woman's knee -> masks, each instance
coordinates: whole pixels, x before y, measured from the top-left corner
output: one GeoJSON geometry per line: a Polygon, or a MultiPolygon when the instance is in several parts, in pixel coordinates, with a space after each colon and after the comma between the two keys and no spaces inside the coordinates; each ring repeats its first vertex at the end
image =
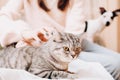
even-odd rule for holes
{"type": "Polygon", "coordinates": [[[82,47],[84,51],[89,52],[98,52],[102,50],[103,48],[103,47],[96,44],[85,39],[83,39],[82,43],[82,47]]]}
{"type": "Polygon", "coordinates": [[[118,54],[113,55],[115,54],[113,52],[111,56],[111,53],[110,55],[108,54],[96,53],[86,52],[82,52],[79,56],[80,59],[91,62],[98,62],[103,65],[108,72],[116,79],[114,80],[120,80],[120,55],[118,54]]]}

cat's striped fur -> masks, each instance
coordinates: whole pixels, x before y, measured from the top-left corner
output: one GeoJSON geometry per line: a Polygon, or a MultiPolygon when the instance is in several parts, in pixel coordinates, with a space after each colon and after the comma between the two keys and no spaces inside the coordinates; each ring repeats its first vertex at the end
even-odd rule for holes
{"type": "Polygon", "coordinates": [[[40,77],[52,79],[55,78],[76,78],[77,74],[74,74],[67,71],[68,67],[68,65],[72,60],[78,56],[81,50],[81,45],[80,43],[81,41],[79,37],[72,34],[66,33],[60,33],[53,37],[45,43],[40,47],[35,47],[27,46],[19,48],[14,48],[13,46],[9,46],[5,48],[0,51],[0,67],[16,69],[23,69],[27,71],[40,77]]]}

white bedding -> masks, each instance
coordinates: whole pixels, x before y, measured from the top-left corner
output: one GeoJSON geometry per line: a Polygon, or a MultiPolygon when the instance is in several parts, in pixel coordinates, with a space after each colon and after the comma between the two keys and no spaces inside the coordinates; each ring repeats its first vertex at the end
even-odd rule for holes
{"type": "MultiPolygon", "coordinates": [[[[79,79],[75,79],[78,80],[114,80],[110,74],[103,68],[104,67],[99,64],[100,63],[91,62],[87,62],[77,59],[75,60],[71,63],[70,62],[68,70],[74,72],[78,73],[79,75],[79,79]]],[[[0,80],[43,80],[43,79],[33,75],[23,70],[10,69],[6,69],[2,68],[0,70],[0,80]]],[[[45,80],[47,80],[46,78],[45,80]]]]}

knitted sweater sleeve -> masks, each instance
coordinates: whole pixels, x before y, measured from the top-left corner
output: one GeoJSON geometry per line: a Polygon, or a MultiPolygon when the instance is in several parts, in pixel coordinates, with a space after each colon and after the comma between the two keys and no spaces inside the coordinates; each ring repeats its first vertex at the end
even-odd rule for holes
{"type": "Polygon", "coordinates": [[[19,17],[20,16],[20,12],[23,8],[23,0],[16,0],[18,1],[14,0],[10,0],[1,8],[0,12],[0,16],[4,16],[3,15],[8,17],[9,18],[14,20],[15,19],[19,17]]]}
{"type": "Polygon", "coordinates": [[[0,10],[0,44],[3,48],[4,47],[12,43],[17,42],[20,38],[21,40],[20,32],[25,29],[27,29],[28,26],[27,23],[23,22],[25,21],[19,20],[18,19],[20,16],[20,12],[23,8],[23,0],[9,0],[0,10]]]}

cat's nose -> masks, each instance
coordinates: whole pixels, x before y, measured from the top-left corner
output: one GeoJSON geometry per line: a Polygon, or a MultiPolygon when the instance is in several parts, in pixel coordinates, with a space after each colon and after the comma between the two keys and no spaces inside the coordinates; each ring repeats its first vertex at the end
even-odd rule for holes
{"type": "Polygon", "coordinates": [[[76,52],[71,51],[70,55],[74,58],[76,54],[74,53],[76,52]]]}
{"type": "Polygon", "coordinates": [[[74,55],[70,55],[74,58],[76,56],[74,55]]]}

